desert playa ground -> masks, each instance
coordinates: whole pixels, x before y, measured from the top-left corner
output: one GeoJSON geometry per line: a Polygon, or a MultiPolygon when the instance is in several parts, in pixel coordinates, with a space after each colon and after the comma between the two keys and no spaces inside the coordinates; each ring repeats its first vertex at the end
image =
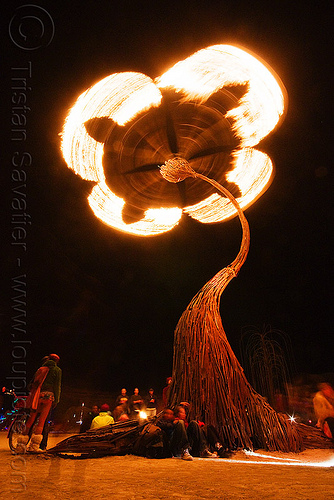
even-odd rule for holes
{"type": "MultiPolygon", "coordinates": [[[[0,432],[0,441],[1,499],[77,499],[97,499],[112,498],[126,500],[166,500],[221,499],[228,500],[245,499],[250,500],[255,499],[330,500],[334,499],[334,450],[307,450],[299,454],[295,454],[260,452],[249,455],[242,451],[237,452],[231,459],[207,459],[195,458],[193,462],[186,462],[177,458],[158,460],[148,459],[129,455],[121,457],[107,457],[91,459],[66,459],[49,455],[13,455],[9,450],[5,432],[0,432]]],[[[50,447],[68,436],[51,434],[49,440],[50,447]]]]}

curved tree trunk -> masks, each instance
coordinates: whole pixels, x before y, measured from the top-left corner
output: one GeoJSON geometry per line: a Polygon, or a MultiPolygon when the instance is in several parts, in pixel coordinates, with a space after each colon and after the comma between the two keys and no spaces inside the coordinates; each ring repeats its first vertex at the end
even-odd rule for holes
{"type": "Polygon", "coordinates": [[[172,382],[169,398],[169,405],[175,405],[182,401],[191,401],[190,417],[199,419],[216,427],[229,448],[235,446],[252,449],[255,447],[269,450],[298,451],[303,450],[303,441],[298,431],[298,426],[290,421],[285,415],[276,413],[261,395],[257,393],[248,382],[240,365],[227,339],[222,323],[219,308],[221,295],[228,284],[238,273],[247,256],[250,239],[249,228],[246,218],[234,197],[223,187],[215,181],[199,174],[191,174],[210,183],[230,199],[237,210],[243,231],[241,247],[236,259],[227,267],[218,272],[194,297],[180,318],[175,331],[172,382]]]}
{"type": "Polygon", "coordinates": [[[196,418],[215,426],[222,436],[226,445],[231,448],[235,445],[248,449],[259,448],[286,451],[300,451],[304,446],[295,425],[285,415],[276,413],[265,400],[249,384],[239,363],[227,339],[221,320],[219,309],[220,294],[233,277],[233,270],[229,267],[222,270],[199,291],[182,315],[175,330],[172,385],[169,397],[169,404],[174,405],[182,401],[191,401],[191,418],[196,418]]]}

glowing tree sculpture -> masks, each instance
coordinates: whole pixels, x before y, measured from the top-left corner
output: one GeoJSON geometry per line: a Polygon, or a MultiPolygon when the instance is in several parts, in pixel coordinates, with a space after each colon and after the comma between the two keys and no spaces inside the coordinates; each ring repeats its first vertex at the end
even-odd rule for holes
{"type": "Polygon", "coordinates": [[[250,385],[229,344],[223,328],[219,310],[221,294],[230,281],[237,275],[246,258],[250,241],[248,224],[243,213],[267,188],[272,177],[273,165],[268,155],[253,148],[277,126],[284,113],[285,90],[279,80],[265,64],[245,50],[229,45],[215,45],[199,51],[174,66],[154,81],[140,73],[119,73],[106,77],[80,95],[67,117],[62,134],[62,151],[67,165],[83,178],[96,183],[89,197],[89,203],[96,216],[112,227],[132,234],[144,236],[160,234],[173,228],[184,213],[203,223],[217,223],[238,215],[242,228],[242,241],[239,253],[232,263],[217,273],[194,297],[178,322],[174,343],[173,380],[169,404],[174,405],[181,401],[191,401],[191,415],[216,426],[228,447],[237,446],[296,451],[303,447],[301,431],[282,414],[277,414],[250,385]]]}

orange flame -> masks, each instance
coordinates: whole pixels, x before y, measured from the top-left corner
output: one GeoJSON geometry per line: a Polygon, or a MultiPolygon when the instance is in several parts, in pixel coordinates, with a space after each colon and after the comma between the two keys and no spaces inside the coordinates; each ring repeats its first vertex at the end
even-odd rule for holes
{"type": "Polygon", "coordinates": [[[215,193],[196,204],[183,207],[164,207],[147,209],[140,220],[130,223],[124,223],[122,216],[125,200],[116,195],[107,184],[103,168],[104,144],[93,139],[88,133],[84,125],[89,119],[106,117],[121,126],[130,122],[139,114],[160,106],[162,98],[161,90],[170,88],[182,94],[182,102],[204,102],[214,93],[226,86],[246,85],[247,90],[236,106],[227,111],[225,117],[231,121],[234,133],[240,142],[240,147],[232,152],[232,168],[227,175],[227,180],[237,185],[241,194],[237,199],[242,208],[247,208],[266,190],[272,177],[273,167],[271,160],[265,153],[251,149],[276,127],[283,115],[285,94],[284,87],[266,64],[245,50],[229,45],[216,45],[199,51],[174,66],[154,81],[140,73],[129,72],[113,74],[103,79],[81,94],[69,112],[62,131],[62,153],[68,167],[83,178],[97,183],[89,196],[89,203],[96,216],[105,223],[119,230],[136,235],[146,236],[159,234],[170,230],[178,223],[183,212],[203,223],[221,222],[235,216],[236,212],[230,201],[215,193]]]}

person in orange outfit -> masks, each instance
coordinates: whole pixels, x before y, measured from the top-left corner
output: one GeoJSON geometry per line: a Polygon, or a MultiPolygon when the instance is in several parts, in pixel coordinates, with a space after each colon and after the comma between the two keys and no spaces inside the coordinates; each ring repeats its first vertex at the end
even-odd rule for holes
{"type": "Polygon", "coordinates": [[[17,453],[23,453],[27,451],[38,453],[44,451],[40,449],[40,444],[43,438],[42,434],[44,425],[51,409],[55,407],[59,402],[61,389],[61,380],[62,372],[58,365],[60,359],[57,354],[50,354],[47,361],[38,369],[34,376],[31,386],[31,390],[27,400],[27,408],[30,408],[30,415],[27,421],[25,429],[22,435],[18,436],[18,442],[17,453]],[[29,434],[36,420],[38,416],[38,422],[32,433],[29,445],[29,434]]]}

